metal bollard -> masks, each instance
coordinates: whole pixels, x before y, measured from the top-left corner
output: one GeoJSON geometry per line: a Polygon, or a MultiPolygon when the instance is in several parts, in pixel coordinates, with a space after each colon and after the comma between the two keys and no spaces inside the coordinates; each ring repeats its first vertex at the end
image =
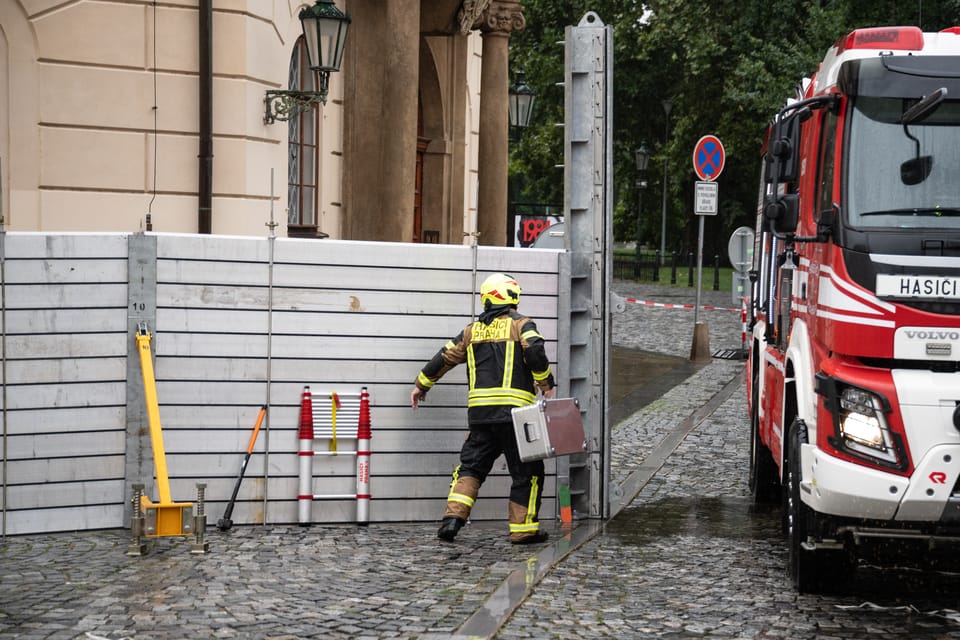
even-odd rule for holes
{"type": "Polygon", "coordinates": [[[693,252],[688,252],[688,286],[690,287],[694,286],[694,267],[695,269],[694,260],[694,256],[693,252]]]}
{"type": "Polygon", "coordinates": [[[720,256],[715,254],[714,259],[714,272],[713,291],[720,291],[720,277],[719,273],[720,267],[720,256]]]}
{"type": "Polygon", "coordinates": [[[197,483],[197,503],[194,518],[194,532],[195,540],[191,547],[191,554],[206,554],[209,550],[209,544],[205,539],[206,522],[204,497],[206,485],[205,483],[197,483]]]}
{"type": "Polygon", "coordinates": [[[671,255],[671,268],[670,285],[676,285],[677,281],[677,256],[675,251],[672,251],[670,255],[671,255]]]}

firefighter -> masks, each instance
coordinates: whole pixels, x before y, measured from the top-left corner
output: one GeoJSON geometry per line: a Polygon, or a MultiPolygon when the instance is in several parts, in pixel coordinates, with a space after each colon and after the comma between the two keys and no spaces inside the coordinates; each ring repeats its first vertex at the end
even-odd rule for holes
{"type": "Polygon", "coordinates": [[[512,480],[509,503],[510,540],[514,544],[543,543],[548,537],[547,532],[541,531],[538,518],[544,478],[544,461],[521,462],[511,416],[512,408],[534,404],[538,391],[548,398],[554,394],[554,380],[544,346],[544,340],[533,321],[517,312],[521,287],[512,276],[497,272],[486,279],[480,289],[482,311],[477,319],[446,344],[420,371],[411,394],[411,405],[414,410],[438,380],[456,365],[466,362],[468,366],[468,417],[469,433],[462,447],[459,465],[454,470],[446,507],[438,533],[440,540],[452,541],[468,518],[481,486],[499,455],[504,454],[512,480]]]}

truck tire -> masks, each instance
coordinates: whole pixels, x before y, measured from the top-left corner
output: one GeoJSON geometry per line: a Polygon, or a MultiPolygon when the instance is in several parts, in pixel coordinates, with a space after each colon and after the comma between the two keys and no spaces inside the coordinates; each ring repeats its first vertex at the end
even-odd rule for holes
{"type": "Polygon", "coordinates": [[[789,550],[789,569],[795,587],[799,593],[818,593],[836,591],[842,588],[849,577],[853,567],[853,560],[846,550],[805,549],[803,543],[817,534],[817,513],[802,501],[800,488],[801,476],[800,449],[802,444],[807,442],[807,428],[802,420],[795,418],[789,430],[787,459],[785,463],[786,470],[785,489],[786,500],[785,509],[789,550]]]}
{"type": "Polygon", "coordinates": [[[753,377],[753,391],[752,395],[750,451],[749,487],[755,506],[776,504],[781,501],[781,491],[778,470],[768,447],[763,444],[759,432],[759,421],[758,374],[755,370],[753,377]]]}

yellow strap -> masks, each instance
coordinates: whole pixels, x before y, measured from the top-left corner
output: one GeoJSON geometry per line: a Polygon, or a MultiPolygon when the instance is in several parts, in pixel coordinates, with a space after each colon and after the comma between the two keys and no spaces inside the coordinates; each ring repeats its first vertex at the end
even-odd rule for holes
{"type": "Polygon", "coordinates": [[[336,437],[336,420],[337,406],[339,403],[339,399],[335,391],[330,397],[332,405],[331,408],[331,416],[332,436],[329,448],[330,451],[335,453],[337,452],[336,437]]]}

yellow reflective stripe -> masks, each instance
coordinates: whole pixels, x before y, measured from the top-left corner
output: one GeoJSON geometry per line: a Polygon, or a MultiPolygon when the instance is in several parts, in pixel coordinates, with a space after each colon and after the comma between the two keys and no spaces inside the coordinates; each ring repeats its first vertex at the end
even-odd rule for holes
{"type": "Polygon", "coordinates": [[[501,383],[503,388],[509,388],[512,378],[514,363],[515,343],[513,342],[506,343],[505,357],[503,371],[503,375],[501,383]]]}
{"type": "Polygon", "coordinates": [[[521,390],[511,389],[495,388],[493,389],[476,389],[469,392],[468,399],[468,407],[485,406],[500,404],[515,406],[524,406],[532,404],[536,401],[536,396],[532,393],[521,390]]]}
{"type": "Polygon", "coordinates": [[[509,526],[510,533],[538,532],[539,528],[539,523],[525,524],[515,524],[511,523],[509,526]]]}
{"type": "Polygon", "coordinates": [[[538,484],[538,479],[536,475],[531,478],[531,488],[527,508],[526,524],[532,523],[536,510],[537,499],[539,491],[538,484]]]}
{"type": "Polygon", "coordinates": [[[444,349],[448,350],[452,350],[457,345],[451,340],[444,345],[444,349]]]}
{"type": "Polygon", "coordinates": [[[434,387],[435,382],[431,380],[421,371],[418,375],[417,381],[419,385],[427,389],[434,387]]]}
{"type": "Polygon", "coordinates": [[[535,400],[535,395],[531,392],[521,389],[505,387],[493,387],[489,388],[480,388],[471,390],[469,395],[474,398],[497,397],[514,397],[520,399],[524,399],[535,400]]]}
{"type": "Polygon", "coordinates": [[[547,379],[550,375],[550,368],[548,367],[545,371],[541,372],[532,372],[533,377],[535,381],[542,381],[547,379]]]}
{"type": "Polygon", "coordinates": [[[534,330],[529,330],[521,333],[521,339],[529,341],[529,339],[535,337],[539,338],[543,340],[543,336],[534,330]]]}
{"type": "Polygon", "coordinates": [[[486,407],[495,406],[523,407],[528,406],[532,403],[502,398],[493,398],[480,401],[474,401],[468,402],[468,408],[486,407]]]}
{"type": "Polygon", "coordinates": [[[448,496],[447,500],[450,502],[455,502],[463,504],[469,507],[473,507],[475,503],[475,499],[469,496],[462,494],[451,492],[448,496]]]}
{"type": "Polygon", "coordinates": [[[452,479],[450,485],[450,493],[453,493],[453,490],[459,478],[460,466],[461,465],[457,465],[454,470],[452,474],[452,479]]]}
{"type": "Polygon", "coordinates": [[[472,389],[476,383],[476,363],[473,346],[471,343],[467,350],[468,381],[468,386],[472,389]]]}

